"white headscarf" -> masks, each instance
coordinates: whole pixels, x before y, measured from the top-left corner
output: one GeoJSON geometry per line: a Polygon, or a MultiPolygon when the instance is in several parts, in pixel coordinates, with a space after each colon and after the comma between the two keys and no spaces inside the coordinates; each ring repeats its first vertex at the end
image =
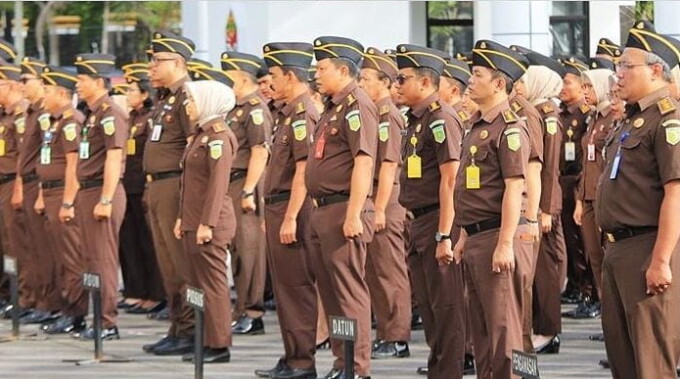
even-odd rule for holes
{"type": "Polygon", "coordinates": [[[675,85],[678,91],[679,94],[680,92],[680,65],[676,65],[672,70],[671,68],[671,72],[673,79],[674,85],[675,85]]]}
{"type": "Polygon", "coordinates": [[[563,84],[562,78],[554,71],[544,66],[531,65],[527,70],[523,78],[526,89],[527,100],[531,102],[532,104],[537,105],[558,96],[562,88],[563,84]]]}
{"type": "Polygon", "coordinates": [[[235,105],[235,96],[233,90],[223,83],[211,80],[202,80],[204,81],[187,82],[183,85],[188,93],[189,93],[195,104],[198,115],[198,127],[218,118],[224,119],[235,105]]]}
{"type": "Polygon", "coordinates": [[[597,105],[596,105],[598,113],[610,106],[611,104],[609,97],[610,88],[609,77],[614,73],[611,70],[602,68],[589,70],[583,72],[582,75],[588,79],[592,85],[597,99],[597,105]]]}

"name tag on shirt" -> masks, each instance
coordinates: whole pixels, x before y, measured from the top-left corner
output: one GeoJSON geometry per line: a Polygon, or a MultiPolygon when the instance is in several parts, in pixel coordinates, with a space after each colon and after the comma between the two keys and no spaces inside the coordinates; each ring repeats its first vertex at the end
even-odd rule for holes
{"type": "Polygon", "coordinates": [[[81,141],[79,147],[79,158],[82,159],[89,159],[90,155],[89,151],[90,147],[89,141],[81,141]]]}
{"type": "Polygon", "coordinates": [[[151,137],[151,141],[152,141],[156,142],[160,140],[162,131],[162,125],[160,124],[155,124],[153,127],[151,137]]]}
{"type": "Polygon", "coordinates": [[[480,189],[480,170],[478,166],[471,165],[466,168],[466,189],[480,189]]]}
{"type": "Polygon", "coordinates": [[[325,134],[322,134],[318,140],[315,145],[314,157],[317,159],[322,159],[324,155],[325,145],[326,139],[325,134]]]}
{"type": "Polygon", "coordinates": [[[43,165],[47,165],[51,164],[51,147],[49,146],[43,146],[40,151],[40,163],[43,165]]]}
{"type": "Polygon", "coordinates": [[[573,142],[566,142],[565,145],[565,161],[575,161],[576,157],[576,152],[575,143],[573,142]]]}
{"type": "Polygon", "coordinates": [[[412,155],[407,158],[407,178],[422,178],[422,170],[421,157],[417,155],[412,155]]]}

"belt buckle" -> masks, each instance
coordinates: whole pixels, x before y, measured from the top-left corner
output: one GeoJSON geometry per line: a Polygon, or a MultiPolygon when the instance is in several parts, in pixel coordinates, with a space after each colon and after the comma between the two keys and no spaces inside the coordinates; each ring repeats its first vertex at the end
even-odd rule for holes
{"type": "Polygon", "coordinates": [[[610,243],[612,243],[616,242],[616,240],[615,236],[611,233],[606,233],[607,239],[610,243]]]}
{"type": "Polygon", "coordinates": [[[152,182],[153,180],[153,176],[151,174],[147,174],[146,177],[146,181],[148,182],[152,182]]]}
{"type": "Polygon", "coordinates": [[[312,203],[315,208],[318,208],[319,206],[318,202],[316,198],[312,198],[312,203]]]}

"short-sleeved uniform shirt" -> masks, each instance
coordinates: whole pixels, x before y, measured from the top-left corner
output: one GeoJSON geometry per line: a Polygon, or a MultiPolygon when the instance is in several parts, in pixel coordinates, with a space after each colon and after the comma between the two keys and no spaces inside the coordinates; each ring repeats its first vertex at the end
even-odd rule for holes
{"type": "Polygon", "coordinates": [[[582,173],[577,194],[577,199],[584,201],[593,201],[596,197],[596,190],[599,178],[604,168],[604,161],[602,152],[608,135],[614,127],[615,123],[614,117],[610,107],[607,107],[590,120],[586,133],[582,139],[582,147],[583,151],[582,164],[582,173]]]}
{"type": "Polygon", "coordinates": [[[129,125],[128,138],[126,142],[125,153],[127,157],[126,162],[125,175],[122,181],[127,194],[141,194],[144,190],[145,178],[143,166],[144,152],[144,147],[148,139],[152,121],[151,116],[154,109],[143,107],[141,108],[132,110],[128,121],[129,125]]]}
{"type": "Polygon", "coordinates": [[[501,218],[503,197],[505,192],[505,180],[511,178],[524,178],[530,152],[528,133],[523,121],[512,110],[508,102],[504,100],[483,115],[479,112],[472,116],[472,128],[463,140],[461,151],[461,164],[457,175],[454,193],[454,203],[456,211],[454,223],[459,226],[469,225],[492,219],[501,218]],[[468,176],[468,169],[473,166],[479,169],[479,181],[475,187],[468,176]]]}
{"type": "Polygon", "coordinates": [[[43,108],[43,99],[27,107],[25,119],[25,131],[23,137],[23,141],[19,148],[19,171],[20,175],[29,175],[35,173],[42,142],[42,135],[43,131],[48,129],[51,125],[50,115],[48,111],[43,108]]]}
{"type": "Polygon", "coordinates": [[[64,180],[66,167],[66,155],[69,153],[78,153],[79,147],[80,135],[84,118],[82,113],[74,109],[71,105],[67,105],[56,112],[50,118],[50,124],[48,128],[44,130],[41,129],[41,141],[39,159],[36,170],[41,182],[64,180]]]}
{"type": "Polygon", "coordinates": [[[664,184],[680,178],[680,112],[677,104],[669,95],[667,87],[647,95],[636,103],[627,105],[625,117],[619,129],[613,131],[605,144],[605,155],[606,163],[597,189],[596,216],[604,232],[626,227],[641,227],[658,226],[659,213],[664,195],[664,184]]]}
{"type": "Polygon", "coordinates": [[[562,104],[562,109],[560,113],[563,124],[563,142],[561,147],[560,160],[560,170],[562,176],[569,175],[577,175],[581,173],[582,167],[581,165],[583,152],[581,146],[581,141],[592,116],[592,109],[586,104],[584,100],[581,100],[571,105],[562,104]],[[574,143],[575,154],[573,159],[567,160],[565,147],[567,143],[574,143]]]}
{"type": "Polygon", "coordinates": [[[307,159],[309,152],[310,138],[320,117],[309,94],[305,93],[287,104],[277,107],[271,141],[271,157],[264,184],[265,195],[273,195],[291,191],[293,179],[296,171],[297,162],[307,159]]]}
{"type": "Polygon", "coordinates": [[[237,100],[236,105],[227,116],[227,123],[236,137],[238,142],[238,148],[235,159],[232,166],[232,170],[247,170],[250,158],[252,147],[266,144],[269,137],[273,122],[271,114],[267,105],[257,91],[249,95],[237,100]]]}
{"type": "Polygon", "coordinates": [[[0,119],[0,174],[12,174],[17,173],[19,154],[19,148],[22,142],[25,131],[25,113],[28,106],[26,101],[21,101],[7,108],[6,111],[0,119]]]}
{"type": "MultiPolygon", "coordinates": [[[[375,104],[378,109],[379,114],[377,155],[375,162],[375,167],[374,186],[378,184],[380,170],[383,162],[389,162],[396,163],[401,167],[401,133],[405,126],[405,122],[398,109],[394,104],[389,96],[380,100],[375,104]]],[[[394,184],[399,184],[399,170],[396,171],[394,180],[394,184]]]]}
{"type": "Polygon", "coordinates": [[[537,160],[543,164],[544,149],[543,142],[543,127],[542,118],[537,109],[525,98],[519,95],[516,95],[511,98],[509,102],[512,109],[526,124],[529,138],[530,150],[529,160],[537,160]]]}
{"type": "Polygon", "coordinates": [[[354,158],[361,153],[375,159],[377,152],[377,135],[378,114],[377,109],[366,93],[358,87],[356,83],[352,82],[329,99],[325,105],[325,109],[314,133],[311,147],[306,166],[305,181],[310,197],[321,197],[336,194],[350,194],[351,177],[354,166],[354,158]]]}
{"type": "Polygon", "coordinates": [[[556,105],[551,100],[547,100],[535,106],[541,117],[543,148],[543,166],[541,172],[541,194],[539,206],[543,213],[553,215],[558,214],[562,208],[562,192],[559,179],[560,175],[560,156],[562,143],[563,127],[561,118],[557,111],[556,105]]]}

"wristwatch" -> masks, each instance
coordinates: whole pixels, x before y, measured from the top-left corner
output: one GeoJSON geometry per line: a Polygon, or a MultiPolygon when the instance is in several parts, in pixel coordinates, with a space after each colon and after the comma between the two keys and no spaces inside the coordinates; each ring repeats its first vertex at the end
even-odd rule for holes
{"type": "Polygon", "coordinates": [[[443,234],[438,231],[437,231],[435,235],[435,241],[439,243],[445,240],[450,240],[452,236],[443,234]]]}
{"type": "Polygon", "coordinates": [[[248,192],[244,190],[244,191],[241,192],[241,198],[247,198],[254,195],[254,192],[248,192]]]}
{"type": "Polygon", "coordinates": [[[72,203],[63,202],[62,204],[62,208],[67,209],[67,210],[73,208],[74,206],[74,204],[72,203]]]}
{"type": "Polygon", "coordinates": [[[113,200],[102,197],[100,200],[100,204],[105,206],[112,205],[112,201],[113,200]]]}

